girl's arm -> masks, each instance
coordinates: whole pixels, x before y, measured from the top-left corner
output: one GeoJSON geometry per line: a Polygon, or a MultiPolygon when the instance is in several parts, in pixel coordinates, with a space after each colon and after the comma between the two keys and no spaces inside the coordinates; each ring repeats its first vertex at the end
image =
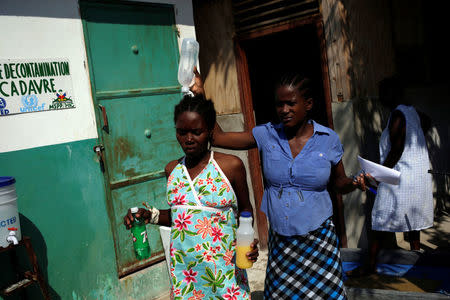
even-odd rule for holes
{"type": "MultiPolygon", "coordinates": [[[[156,225],[166,226],[171,227],[171,212],[169,208],[165,210],[159,210],[159,217],[158,221],[156,225]]],[[[138,212],[136,213],[136,217],[140,219],[141,215],[144,219],[146,224],[150,223],[152,215],[151,211],[143,208],[139,208],[138,212]]],[[[124,218],[124,224],[128,230],[130,229],[134,220],[134,218],[129,208],[127,213],[124,218]]],[[[178,159],[170,162],[166,165],[165,170],[166,180],[170,175],[170,174],[178,163],[178,159]]]]}
{"type": "MultiPolygon", "coordinates": [[[[238,204],[238,210],[239,216],[243,211],[247,211],[251,213],[254,221],[253,209],[249,199],[248,187],[246,177],[246,172],[245,167],[241,159],[235,156],[218,153],[216,153],[217,158],[221,160],[221,167],[223,171],[229,180],[232,186],[237,198],[238,204]]],[[[254,262],[257,260],[259,253],[258,245],[259,241],[254,238],[254,242],[250,245],[252,249],[251,251],[247,252],[247,256],[250,260],[254,262]]]]}
{"type": "MultiPolygon", "coordinates": [[[[171,213],[169,209],[165,209],[167,210],[160,210],[159,218],[158,223],[155,224],[157,225],[166,226],[170,227],[171,225],[171,213]]],[[[142,218],[144,219],[146,224],[150,223],[151,218],[152,214],[151,214],[150,210],[148,210],[143,208],[139,208],[138,212],[134,215],[138,218],[144,217],[142,218]]],[[[124,225],[125,225],[128,230],[132,227],[132,223],[134,222],[134,218],[132,214],[130,209],[128,209],[128,211],[124,218],[124,225]]]]}
{"type": "Polygon", "coordinates": [[[231,179],[230,181],[232,185],[235,192],[237,198],[238,204],[239,216],[243,211],[247,211],[251,213],[254,221],[253,213],[253,209],[250,202],[245,167],[241,159],[234,156],[230,156],[234,159],[229,159],[230,171],[231,179]]]}

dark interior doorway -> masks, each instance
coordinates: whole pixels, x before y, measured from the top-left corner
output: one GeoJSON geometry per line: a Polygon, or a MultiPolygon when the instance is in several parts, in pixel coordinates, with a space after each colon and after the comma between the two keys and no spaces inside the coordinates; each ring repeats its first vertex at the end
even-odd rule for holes
{"type": "Polygon", "coordinates": [[[274,99],[275,85],[278,79],[286,72],[294,72],[303,74],[311,79],[314,85],[314,105],[312,118],[319,123],[326,126],[331,126],[328,123],[324,95],[321,59],[321,52],[320,45],[317,34],[317,28],[315,24],[306,24],[306,25],[292,29],[248,40],[242,43],[242,47],[246,54],[248,62],[248,70],[250,79],[254,113],[256,124],[262,124],[271,121],[278,123],[274,107],[274,99]]]}

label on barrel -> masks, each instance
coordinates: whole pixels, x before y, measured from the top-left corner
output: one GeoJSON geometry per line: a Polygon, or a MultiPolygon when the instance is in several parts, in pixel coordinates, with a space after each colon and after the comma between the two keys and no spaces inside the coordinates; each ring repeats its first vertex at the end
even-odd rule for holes
{"type": "Polygon", "coordinates": [[[0,219],[0,227],[6,227],[11,225],[15,223],[16,223],[16,218],[15,216],[7,219],[0,219]]]}

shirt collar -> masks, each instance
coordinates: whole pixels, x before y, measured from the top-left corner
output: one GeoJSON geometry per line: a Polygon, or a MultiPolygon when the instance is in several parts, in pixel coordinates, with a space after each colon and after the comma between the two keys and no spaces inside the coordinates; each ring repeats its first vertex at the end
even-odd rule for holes
{"type": "Polygon", "coordinates": [[[313,124],[314,132],[313,134],[325,134],[329,135],[329,128],[326,127],[320,124],[319,124],[313,120],[311,120],[309,121],[313,124]]]}
{"type": "MultiPolygon", "coordinates": [[[[308,122],[313,124],[313,126],[314,130],[313,135],[317,133],[318,134],[325,134],[329,135],[329,129],[326,127],[318,123],[313,120],[309,120],[308,122]]],[[[275,130],[279,131],[283,128],[283,124],[281,123],[275,124],[271,123],[272,126],[275,130]]]]}

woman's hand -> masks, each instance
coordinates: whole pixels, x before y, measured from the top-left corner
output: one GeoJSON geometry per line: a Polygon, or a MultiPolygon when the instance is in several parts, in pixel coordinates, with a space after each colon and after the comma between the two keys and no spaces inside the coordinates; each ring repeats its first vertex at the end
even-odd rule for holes
{"type": "Polygon", "coordinates": [[[258,246],[259,241],[258,239],[254,239],[250,246],[252,249],[252,250],[246,253],[247,258],[254,263],[257,261],[259,255],[259,251],[258,246]]]}
{"type": "Polygon", "coordinates": [[[370,173],[364,173],[365,177],[365,181],[366,185],[373,188],[377,188],[379,183],[374,177],[372,177],[370,173]]]}
{"type": "MultiPolygon", "coordinates": [[[[136,218],[143,218],[145,222],[145,224],[148,224],[150,219],[151,219],[151,212],[143,208],[139,208],[138,212],[135,214],[136,218]]],[[[128,209],[128,211],[126,215],[125,215],[123,219],[124,220],[124,224],[128,230],[129,229],[133,226],[132,225],[133,221],[134,223],[134,217],[132,213],[131,214],[131,209],[128,209]]]]}
{"type": "Polygon", "coordinates": [[[194,77],[194,83],[190,88],[190,90],[195,94],[193,95],[197,95],[201,94],[204,95],[204,84],[200,74],[198,71],[197,66],[196,68],[195,66],[193,71],[195,76],[194,77]]]}
{"type": "Polygon", "coordinates": [[[354,186],[359,189],[363,191],[367,190],[366,189],[366,186],[365,175],[366,174],[362,173],[358,175],[353,177],[353,181],[352,182],[353,186],[354,186]]]}
{"type": "MultiPolygon", "coordinates": [[[[246,253],[247,258],[254,263],[255,262],[256,262],[259,255],[259,249],[257,245],[258,245],[259,241],[258,239],[254,239],[254,240],[250,245],[250,246],[252,250],[246,253]]],[[[234,241],[232,244],[233,247],[236,247],[236,240],[234,240],[234,241]]]]}
{"type": "Polygon", "coordinates": [[[368,189],[372,188],[376,188],[378,186],[378,182],[368,173],[362,173],[358,175],[353,177],[353,185],[360,189],[360,190],[365,191],[368,189]]]}

